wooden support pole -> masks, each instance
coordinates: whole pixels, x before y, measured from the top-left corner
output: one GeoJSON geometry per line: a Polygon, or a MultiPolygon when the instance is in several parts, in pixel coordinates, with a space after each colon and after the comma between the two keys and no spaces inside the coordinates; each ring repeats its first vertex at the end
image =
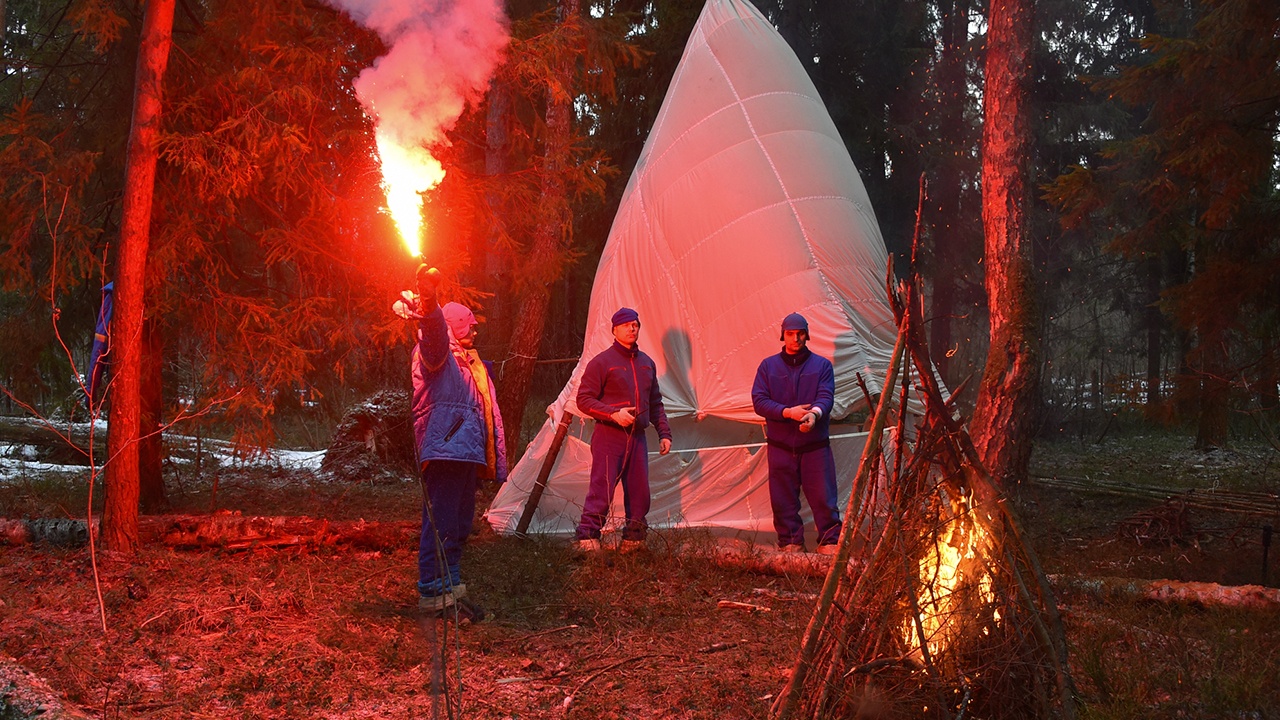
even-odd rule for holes
{"type": "Polygon", "coordinates": [[[552,442],[544,459],[533,488],[527,500],[516,528],[516,533],[521,536],[526,534],[542,495],[545,490],[549,477],[568,431],[571,420],[571,414],[566,410],[562,410],[561,418],[557,425],[552,442]]]}

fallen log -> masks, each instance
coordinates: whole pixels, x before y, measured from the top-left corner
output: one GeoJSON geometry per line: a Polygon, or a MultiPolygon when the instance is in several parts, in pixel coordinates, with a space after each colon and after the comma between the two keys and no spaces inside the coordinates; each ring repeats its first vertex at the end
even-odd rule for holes
{"type": "Polygon", "coordinates": [[[1206,582],[1184,582],[1164,579],[1148,580],[1114,577],[1086,577],[1055,575],[1049,578],[1054,587],[1066,592],[1073,592],[1104,600],[1119,599],[1192,604],[1210,607],[1271,610],[1280,609],[1280,590],[1256,585],[1227,586],[1206,582]]]}
{"type": "MultiPolygon", "coordinates": [[[[353,549],[378,550],[413,547],[421,528],[418,522],[399,522],[339,521],[296,516],[266,517],[241,515],[237,513],[221,513],[207,516],[185,515],[139,517],[139,540],[143,543],[157,543],[180,549],[247,549],[263,547],[348,547],[353,549]]],[[[0,519],[0,543],[12,545],[39,543],[67,546],[81,546],[88,540],[86,521],[73,519],[0,519]]],[[[95,517],[94,528],[96,534],[98,521],[95,517]]]]}
{"type": "MultiPolygon", "coordinates": [[[[784,553],[772,548],[760,546],[746,541],[721,538],[712,543],[692,543],[678,550],[688,555],[702,555],[712,562],[722,566],[740,568],[769,575],[792,576],[825,577],[831,566],[833,556],[814,553],[784,553]]],[[[857,562],[850,560],[851,566],[857,562]]]]}
{"type": "Polygon", "coordinates": [[[1248,492],[1198,488],[1178,489],[1154,486],[1146,486],[1107,480],[1064,476],[1033,476],[1028,479],[1035,483],[1064,490],[1078,490],[1127,497],[1181,502],[1184,506],[1207,510],[1258,516],[1271,516],[1280,515],[1280,494],[1264,492],[1248,492]]]}

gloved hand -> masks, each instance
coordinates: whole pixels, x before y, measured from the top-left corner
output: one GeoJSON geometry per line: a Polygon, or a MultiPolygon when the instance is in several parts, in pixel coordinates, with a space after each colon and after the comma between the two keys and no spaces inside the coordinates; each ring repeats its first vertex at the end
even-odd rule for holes
{"type": "Polygon", "coordinates": [[[438,305],[437,292],[442,276],[439,270],[424,263],[418,267],[416,275],[419,297],[423,312],[430,311],[438,305]]]}
{"type": "Polygon", "coordinates": [[[804,415],[798,429],[802,432],[808,432],[813,428],[817,420],[817,416],[814,412],[809,412],[804,415]]]}

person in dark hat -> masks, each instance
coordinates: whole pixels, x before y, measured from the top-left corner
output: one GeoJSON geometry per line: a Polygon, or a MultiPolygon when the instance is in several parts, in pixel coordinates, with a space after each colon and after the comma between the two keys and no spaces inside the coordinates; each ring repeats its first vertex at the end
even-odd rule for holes
{"type": "Polygon", "coordinates": [[[647,531],[646,517],[650,506],[646,429],[652,422],[659,436],[659,453],[665,456],[670,450],[671,434],[660,392],[655,364],[652,359],[638,348],[639,316],[634,309],[622,307],[611,318],[614,343],[589,361],[582,377],[576,399],[579,410],[596,421],[590,442],[592,461],[589,489],[576,535],[578,549],[590,551],[602,549],[601,532],[613,493],[620,481],[623,487],[626,520],[620,552],[643,549],[647,531]]]}
{"type": "Polygon", "coordinates": [[[800,515],[800,495],[802,491],[812,511],[817,529],[817,552],[834,555],[841,528],[834,461],[829,440],[830,415],[834,400],[834,369],[830,361],[811,352],[807,347],[809,337],[807,320],[799,313],[791,313],[782,320],[782,352],[762,360],[751,391],[754,411],[765,419],[770,497],[779,547],[784,553],[805,551],[804,529],[800,515]]]}

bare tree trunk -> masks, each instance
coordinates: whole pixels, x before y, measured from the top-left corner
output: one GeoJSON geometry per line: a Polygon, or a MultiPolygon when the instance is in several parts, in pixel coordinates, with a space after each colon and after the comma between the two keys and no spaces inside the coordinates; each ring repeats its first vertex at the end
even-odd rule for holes
{"type": "Polygon", "coordinates": [[[168,507],[162,473],[162,436],[160,432],[162,417],[162,395],[161,362],[163,346],[157,324],[151,320],[145,320],[143,329],[142,382],[140,388],[139,469],[140,501],[142,512],[155,515],[168,507]]]}
{"type": "Polygon", "coordinates": [[[1147,336],[1146,389],[1146,403],[1149,410],[1153,410],[1161,403],[1162,317],[1158,304],[1160,297],[1161,274],[1158,256],[1153,256],[1144,263],[1144,272],[1147,288],[1146,298],[1147,304],[1144,310],[1144,318],[1147,336]]]}
{"type": "Polygon", "coordinates": [[[141,419],[142,328],[145,305],[146,270],[160,118],[162,81],[171,45],[175,0],[149,0],[146,5],[137,65],[133,114],[127,153],[112,338],[115,374],[109,431],[105,502],[101,536],[105,549],[123,553],[135,552],[138,540],[139,468],[138,432],[141,419]]]}
{"type": "Polygon", "coordinates": [[[1200,379],[1196,448],[1201,450],[1225,447],[1228,439],[1230,386],[1226,369],[1228,354],[1224,334],[1215,330],[1199,334],[1196,355],[1198,362],[1198,375],[1200,379]]]}
{"type": "Polygon", "coordinates": [[[985,274],[990,321],[990,345],[973,420],[973,437],[983,463],[998,482],[1007,485],[1026,475],[1034,423],[1033,413],[1040,366],[1031,246],[1027,233],[1026,207],[1028,198],[1030,120],[1027,105],[1031,60],[1033,10],[1031,0],[991,0],[986,54],[982,156],[983,219],[985,239],[985,274]]]}
{"type": "MultiPolygon", "coordinates": [[[[487,97],[485,167],[485,175],[491,179],[508,173],[510,146],[508,127],[511,104],[509,90],[503,82],[495,79],[490,86],[487,97]]],[[[486,275],[497,276],[510,271],[503,253],[496,252],[502,233],[498,219],[501,212],[501,199],[495,191],[486,194],[486,203],[491,218],[486,236],[484,264],[486,275]]]]}
{"type": "MultiPolygon", "coordinates": [[[[548,287],[564,272],[564,249],[571,230],[564,184],[561,174],[570,145],[572,116],[569,86],[572,80],[572,63],[567,59],[559,69],[560,93],[549,89],[541,193],[539,208],[541,218],[525,267],[528,276],[527,283],[520,294],[519,307],[511,337],[509,356],[499,388],[499,403],[508,432],[508,457],[513,459],[520,449],[519,442],[524,411],[531,389],[533,372],[543,337],[550,298],[548,287]]],[[[580,7],[579,0],[560,0],[559,13],[561,23],[577,22],[580,7]]]]}

